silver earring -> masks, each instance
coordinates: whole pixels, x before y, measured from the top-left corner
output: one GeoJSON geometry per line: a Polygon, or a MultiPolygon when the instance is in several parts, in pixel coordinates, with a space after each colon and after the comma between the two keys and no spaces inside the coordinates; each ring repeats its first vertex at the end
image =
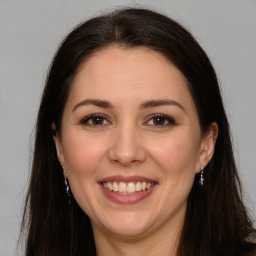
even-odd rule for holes
{"type": "Polygon", "coordinates": [[[70,192],[70,188],[67,180],[65,176],[65,172],[66,172],[64,168],[63,166],[63,168],[64,180],[66,188],[66,192],[69,198],[70,197],[71,197],[69,190],[70,192]]]}
{"type": "Polygon", "coordinates": [[[204,178],[203,173],[204,175],[204,170],[203,166],[201,166],[200,171],[200,179],[199,184],[200,182],[201,186],[203,186],[204,180],[204,178]]]}

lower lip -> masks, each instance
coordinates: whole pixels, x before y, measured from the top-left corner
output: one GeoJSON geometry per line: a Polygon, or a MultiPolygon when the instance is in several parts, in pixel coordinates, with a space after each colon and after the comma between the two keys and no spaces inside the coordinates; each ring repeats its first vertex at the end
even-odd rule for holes
{"type": "Polygon", "coordinates": [[[105,196],[111,200],[117,203],[122,204],[133,204],[141,201],[150,196],[151,194],[154,190],[156,186],[157,185],[155,185],[149,189],[144,191],[137,192],[134,194],[120,194],[109,190],[100,185],[101,188],[105,196]]]}

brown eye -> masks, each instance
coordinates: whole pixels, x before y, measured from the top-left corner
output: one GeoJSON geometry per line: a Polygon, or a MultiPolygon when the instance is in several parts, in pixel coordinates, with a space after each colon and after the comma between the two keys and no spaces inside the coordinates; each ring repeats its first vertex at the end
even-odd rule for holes
{"type": "Polygon", "coordinates": [[[166,115],[162,114],[156,114],[152,117],[151,117],[147,123],[147,125],[153,126],[157,126],[161,127],[168,126],[176,124],[175,123],[174,119],[166,115]]]}
{"type": "Polygon", "coordinates": [[[154,117],[153,120],[154,125],[164,125],[166,121],[166,118],[164,117],[154,117]]]}
{"type": "Polygon", "coordinates": [[[94,125],[102,125],[104,122],[104,118],[100,116],[96,116],[91,118],[91,123],[94,125]]]}
{"type": "Polygon", "coordinates": [[[104,116],[100,114],[93,114],[89,116],[82,120],[80,123],[84,125],[93,126],[97,126],[106,125],[110,124],[110,123],[105,116],[104,116]]]}

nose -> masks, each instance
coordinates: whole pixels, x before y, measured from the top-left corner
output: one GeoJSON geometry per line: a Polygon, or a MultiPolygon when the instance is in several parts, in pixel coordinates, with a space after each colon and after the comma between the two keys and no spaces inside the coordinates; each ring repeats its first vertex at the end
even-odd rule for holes
{"type": "Polygon", "coordinates": [[[136,127],[132,127],[129,125],[125,126],[123,126],[118,128],[114,131],[112,144],[111,148],[109,150],[109,158],[111,162],[121,164],[119,165],[126,166],[126,167],[132,165],[144,162],[146,158],[146,151],[144,146],[143,139],[141,135],[136,127]]]}

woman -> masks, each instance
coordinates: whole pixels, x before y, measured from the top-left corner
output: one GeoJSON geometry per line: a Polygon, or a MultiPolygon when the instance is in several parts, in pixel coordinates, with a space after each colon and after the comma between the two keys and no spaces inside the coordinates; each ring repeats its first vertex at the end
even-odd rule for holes
{"type": "Polygon", "coordinates": [[[122,9],[111,13],[91,19],[75,28],[62,43],[53,60],[46,83],[38,116],[32,172],[23,221],[23,230],[27,225],[26,255],[188,255],[251,255],[255,246],[255,231],[241,198],[241,187],[234,160],[228,123],[223,105],[215,72],[206,54],[188,31],[172,20],[160,14],[144,9],[122,9]]]}

